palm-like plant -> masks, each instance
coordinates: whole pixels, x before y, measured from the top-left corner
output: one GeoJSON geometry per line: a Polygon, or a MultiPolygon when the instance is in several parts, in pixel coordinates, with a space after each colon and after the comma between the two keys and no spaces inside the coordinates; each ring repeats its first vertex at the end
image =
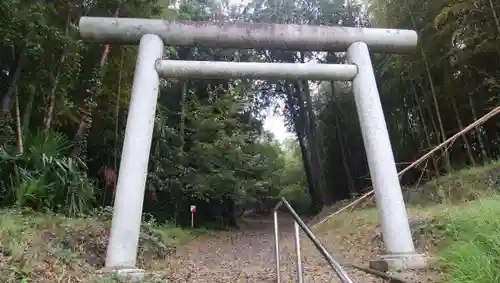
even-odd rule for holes
{"type": "Polygon", "coordinates": [[[2,173],[11,178],[4,178],[0,185],[7,196],[3,198],[4,204],[14,204],[18,206],[27,206],[37,210],[47,209],[64,213],[73,216],[84,212],[91,208],[94,200],[94,187],[92,182],[86,175],[86,166],[79,158],[67,158],[64,154],[68,151],[69,143],[64,135],[54,132],[38,132],[28,138],[27,150],[22,154],[7,147],[0,149],[0,166],[2,173]]]}

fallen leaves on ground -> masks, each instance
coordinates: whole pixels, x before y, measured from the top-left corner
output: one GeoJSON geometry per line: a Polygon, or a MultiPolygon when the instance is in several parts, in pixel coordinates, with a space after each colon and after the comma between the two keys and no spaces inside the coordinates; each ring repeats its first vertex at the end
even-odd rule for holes
{"type": "MultiPolygon", "coordinates": [[[[223,238],[196,240],[179,249],[175,259],[178,265],[166,278],[176,282],[276,282],[276,274],[273,227],[271,218],[251,219],[242,231],[235,231],[223,238]]],[[[367,266],[369,261],[382,251],[380,238],[375,237],[379,232],[379,228],[374,222],[354,222],[348,225],[350,229],[327,229],[319,232],[317,236],[335,258],[341,262],[352,262],[367,266]]],[[[304,282],[340,282],[333,270],[307,237],[302,233],[301,238],[301,247],[304,282]]],[[[296,260],[293,231],[293,219],[285,215],[280,217],[280,268],[281,282],[296,282],[296,260]]],[[[357,270],[347,269],[354,282],[363,283],[384,282],[383,280],[357,270]]],[[[404,277],[411,278],[417,282],[432,282],[434,274],[427,272],[409,273],[404,277]]]]}

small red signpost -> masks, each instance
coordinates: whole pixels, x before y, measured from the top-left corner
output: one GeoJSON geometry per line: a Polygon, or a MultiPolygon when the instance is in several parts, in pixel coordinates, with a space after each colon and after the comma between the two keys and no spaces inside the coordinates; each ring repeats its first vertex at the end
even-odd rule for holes
{"type": "Polygon", "coordinates": [[[196,212],[196,205],[190,205],[191,219],[191,228],[194,228],[194,215],[196,212]]]}

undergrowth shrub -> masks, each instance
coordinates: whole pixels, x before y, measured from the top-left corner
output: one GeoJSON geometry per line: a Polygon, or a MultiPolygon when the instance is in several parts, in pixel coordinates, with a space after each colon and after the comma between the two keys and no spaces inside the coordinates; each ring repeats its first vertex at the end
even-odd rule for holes
{"type": "Polygon", "coordinates": [[[14,205],[20,207],[29,207],[36,210],[49,210],[63,213],[70,216],[74,216],[87,212],[93,206],[95,198],[94,185],[91,179],[86,176],[86,164],[80,159],[65,156],[69,150],[69,141],[63,134],[52,132],[41,132],[28,137],[24,152],[20,153],[16,148],[8,146],[0,147],[0,199],[3,205],[14,205]]]}
{"type": "Polygon", "coordinates": [[[285,197],[297,213],[301,214],[305,214],[310,211],[311,199],[309,193],[305,190],[303,186],[293,184],[295,185],[288,185],[283,188],[280,192],[279,197],[285,197]]]}
{"type": "Polygon", "coordinates": [[[446,247],[442,252],[443,263],[446,273],[446,282],[455,283],[467,283],[471,282],[482,283],[500,282],[500,217],[500,197],[495,197],[490,199],[473,202],[466,206],[467,210],[459,209],[448,214],[443,221],[445,229],[443,230],[446,237],[446,247]]]}

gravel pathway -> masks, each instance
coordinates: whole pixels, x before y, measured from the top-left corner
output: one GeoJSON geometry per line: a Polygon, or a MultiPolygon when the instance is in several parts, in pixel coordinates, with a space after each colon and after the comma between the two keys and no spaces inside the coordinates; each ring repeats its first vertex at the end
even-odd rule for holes
{"type": "MultiPolygon", "coordinates": [[[[225,233],[221,236],[197,240],[189,243],[179,249],[169,268],[169,278],[174,282],[203,282],[207,283],[216,282],[276,282],[276,275],[274,253],[274,239],[272,217],[246,220],[240,230],[225,233]]],[[[379,252],[379,247],[373,244],[371,237],[362,237],[356,234],[338,235],[329,234],[317,235],[320,240],[338,261],[345,262],[355,262],[367,266],[367,260],[372,258],[373,253],[379,252]]],[[[304,271],[304,282],[340,282],[330,267],[306,236],[302,235],[301,240],[304,271]]],[[[293,234],[293,218],[283,214],[280,218],[281,282],[296,282],[295,252],[293,234]]],[[[356,270],[346,269],[356,283],[363,283],[384,282],[382,280],[356,270]]],[[[435,282],[424,276],[417,275],[412,282],[435,282]]]]}

